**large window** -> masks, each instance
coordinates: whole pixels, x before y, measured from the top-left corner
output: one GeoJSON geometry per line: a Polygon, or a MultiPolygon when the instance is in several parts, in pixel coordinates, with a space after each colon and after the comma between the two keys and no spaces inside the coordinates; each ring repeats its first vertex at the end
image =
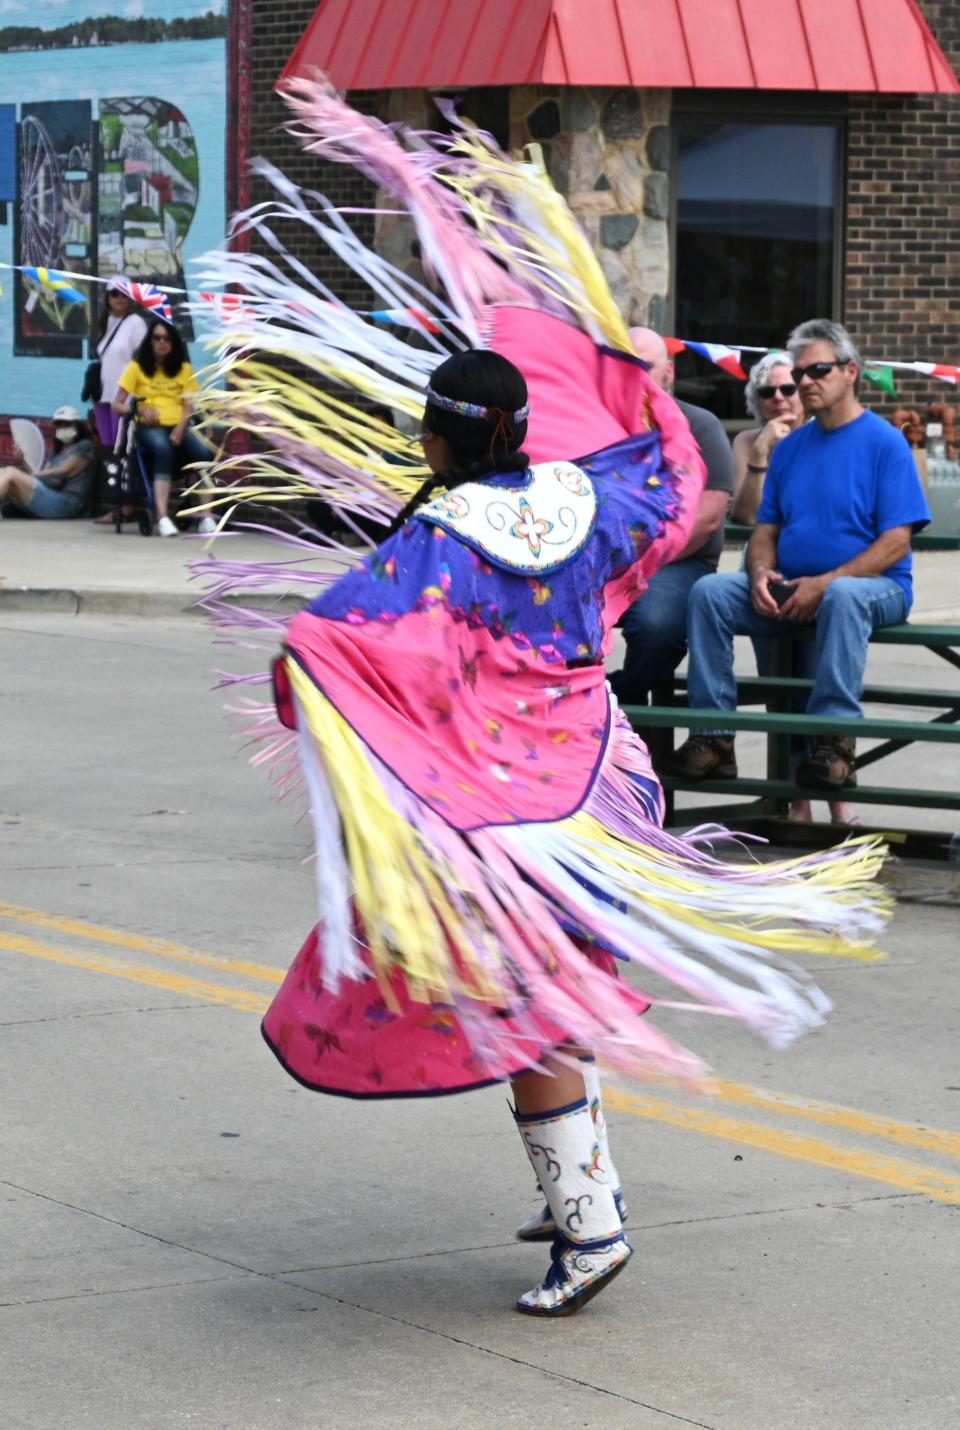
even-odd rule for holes
{"type": "MultiPolygon", "coordinates": [[[[715,116],[688,115],[677,119],[678,140],[674,332],[677,337],[708,342],[767,347],[781,345],[792,327],[808,318],[834,316],[841,125],[837,122],[741,121],[715,116]]],[[[677,363],[676,395],[709,407],[723,419],[744,418],[743,384],[693,356],[681,355],[677,363]]]]}

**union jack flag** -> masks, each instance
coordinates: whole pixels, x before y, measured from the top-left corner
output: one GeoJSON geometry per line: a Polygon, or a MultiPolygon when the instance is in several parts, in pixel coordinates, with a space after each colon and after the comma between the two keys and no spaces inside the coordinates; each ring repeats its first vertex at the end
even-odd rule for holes
{"type": "Polygon", "coordinates": [[[236,322],[254,322],[257,316],[252,309],[245,307],[242,295],[233,293],[216,293],[202,290],[198,296],[212,311],[219,320],[225,323],[236,322]]]}
{"type": "Polygon", "coordinates": [[[111,280],[111,287],[126,294],[132,301],[156,316],[169,322],[173,316],[172,307],[168,296],[152,283],[140,283],[129,279],[121,275],[111,280]]]}

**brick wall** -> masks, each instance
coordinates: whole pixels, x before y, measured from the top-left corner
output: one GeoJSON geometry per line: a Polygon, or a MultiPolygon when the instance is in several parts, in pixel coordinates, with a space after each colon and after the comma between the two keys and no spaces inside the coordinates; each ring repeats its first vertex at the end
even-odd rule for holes
{"type": "MultiPolygon", "coordinates": [[[[960,362],[960,99],[952,96],[850,96],[843,318],[868,356],[960,362]]],[[[251,154],[268,157],[298,183],[316,188],[343,205],[371,204],[373,188],[346,166],[322,164],[281,131],[286,109],[273,90],[276,79],[313,14],[316,0],[251,0],[251,154]]],[[[283,235],[290,247],[354,306],[363,307],[370,300],[362,285],[301,231],[291,229],[283,235]]],[[[922,10],[953,68],[960,69],[960,0],[921,0],[922,10]]],[[[914,405],[955,395],[947,385],[898,377],[899,400],[914,405]]],[[[370,113],[386,101],[373,93],[353,93],[350,101],[370,113]]],[[[869,393],[870,404],[886,411],[894,404],[880,394],[869,393]]],[[[357,224],[365,242],[373,241],[373,223],[362,219],[357,224]]],[[[252,184],[251,202],[267,197],[265,185],[252,184]]]]}
{"type": "MultiPolygon", "coordinates": [[[[960,96],[851,96],[849,113],[847,217],[844,319],[866,355],[908,360],[960,362],[960,96]]],[[[960,3],[956,0],[921,0],[921,7],[933,33],[955,71],[960,69],[960,3]]],[[[896,375],[899,400],[910,406],[954,399],[957,391],[942,383],[896,375]]],[[[874,395],[870,404],[888,413],[893,403],[874,395]]]]}
{"type": "MultiPolygon", "coordinates": [[[[303,150],[281,127],[288,116],[287,107],[274,92],[275,83],[316,9],[317,0],[252,0],[250,24],[251,80],[250,155],[266,157],[296,183],[323,193],[335,204],[351,207],[373,204],[375,189],[349,166],[323,162],[303,150]]],[[[300,225],[288,225],[278,231],[290,250],[353,307],[369,306],[370,291],[300,225]]],[[[367,113],[375,112],[379,97],[371,92],[353,92],[350,103],[367,113]]],[[[248,199],[253,204],[269,198],[272,191],[263,180],[253,179],[248,199]]],[[[365,242],[373,242],[373,220],[349,219],[365,242]]]]}

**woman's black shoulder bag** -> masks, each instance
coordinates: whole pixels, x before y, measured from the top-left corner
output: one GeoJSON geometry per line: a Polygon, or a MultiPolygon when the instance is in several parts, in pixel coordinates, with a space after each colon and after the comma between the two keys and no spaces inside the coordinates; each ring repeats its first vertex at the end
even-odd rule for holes
{"type": "MultiPolygon", "coordinates": [[[[81,402],[99,403],[102,398],[102,384],[101,361],[103,353],[86,364],[80,398],[81,402]]],[[[103,351],[104,355],[129,314],[125,314],[120,320],[104,347],[103,351]]]]}

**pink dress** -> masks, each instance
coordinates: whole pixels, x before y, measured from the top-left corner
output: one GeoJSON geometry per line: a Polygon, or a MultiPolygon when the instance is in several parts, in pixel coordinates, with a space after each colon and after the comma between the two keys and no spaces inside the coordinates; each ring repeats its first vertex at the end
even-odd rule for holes
{"type": "Polygon", "coordinates": [[[603,672],[614,625],[659,565],[684,545],[703,480],[702,466],[682,416],[636,361],[599,352],[578,332],[530,310],[502,309],[491,314],[491,344],[526,368],[533,412],[527,449],[536,459],[550,442],[598,437],[601,450],[575,463],[539,461],[530,469],[458,488],[430,505],[291,622],[277,677],[280,710],[300,724],[323,824],[317,852],[331,912],[311,931],[264,1020],[264,1036],[290,1075],[318,1090],[362,1097],[446,1093],[506,1078],[536,1064],[557,1044],[621,1039],[639,1060],[668,1045],[641,1016],[650,1001],[615,973],[638,937],[615,891],[595,884],[577,840],[599,820],[612,840],[670,843],[660,830],[661,794],[645,748],[616,709],[603,672]],[[381,920],[375,893],[361,912],[355,894],[365,875],[352,851],[364,832],[350,833],[364,790],[338,787],[336,739],[361,752],[361,768],[456,894],[441,910],[443,976],[431,982],[415,969],[398,923],[380,931],[380,958],[371,955],[368,923],[381,920]],[[520,350],[526,344],[552,355],[549,365],[520,350]],[[556,363],[568,343],[574,349],[564,375],[556,363]]]}

